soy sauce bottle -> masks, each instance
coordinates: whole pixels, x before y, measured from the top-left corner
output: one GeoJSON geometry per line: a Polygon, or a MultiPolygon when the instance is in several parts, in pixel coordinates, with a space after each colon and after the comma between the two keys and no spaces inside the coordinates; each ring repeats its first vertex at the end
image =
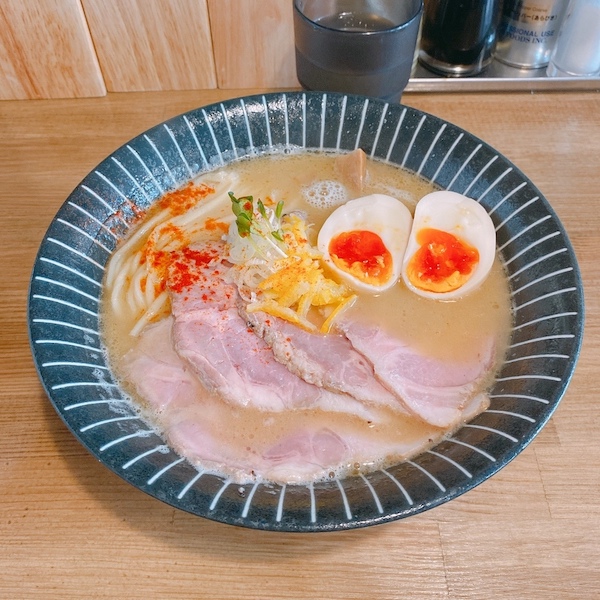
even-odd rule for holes
{"type": "Polygon", "coordinates": [[[427,68],[442,75],[455,77],[475,75],[481,72],[491,62],[496,43],[496,31],[500,20],[502,0],[425,0],[419,56],[419,61],[427,68]]]}

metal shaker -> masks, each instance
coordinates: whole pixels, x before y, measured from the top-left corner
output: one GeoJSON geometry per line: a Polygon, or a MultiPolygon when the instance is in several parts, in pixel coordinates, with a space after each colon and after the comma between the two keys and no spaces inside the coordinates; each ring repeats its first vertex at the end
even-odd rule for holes
{"type": "Polygon", "coordinates": [[[509,65],[524,68],[539,68],[547,65],[555,42],[564,13],[568,4],[568,0],[505,0],[502,17],[498,30],[498,35],[495,58],[509,65]]]}

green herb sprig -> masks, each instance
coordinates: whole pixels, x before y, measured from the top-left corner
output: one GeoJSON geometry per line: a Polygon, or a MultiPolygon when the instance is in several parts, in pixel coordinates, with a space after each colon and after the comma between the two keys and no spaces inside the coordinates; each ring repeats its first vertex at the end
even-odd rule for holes
{"type": "MultiPolygon", "coordinates": [[[[231,191],[228,194],[232,202],[232,210],[236,218],[236,224],[240,237],[248,237],[252,232],[263,236],[268,232],[276,240],[283,242],[283,232],[279,227],[274,228],[263,202],[259,198],[256,203],[257,216],[255,212],[253,196],[250,195],[237,198],[231,191]],[[263,223],[256,224],[258,214],[263,219],[263,223]],[[265,232],[261,225],[266,226],[267,232],[265,232]]],[[[278,226],[283,212],[284,202],[279,200],[274,211],[275,221],[278,226]]]]}
{"type": "Polygon", "coordinates": [[[252,196],[244,196],[237,199],[232,192],[229,192],[229,196],[232,202],[232,211],[236,217],[236,221],[238,232],[241,237],[247,237],[251,232],[254,209],[252,196]]]}

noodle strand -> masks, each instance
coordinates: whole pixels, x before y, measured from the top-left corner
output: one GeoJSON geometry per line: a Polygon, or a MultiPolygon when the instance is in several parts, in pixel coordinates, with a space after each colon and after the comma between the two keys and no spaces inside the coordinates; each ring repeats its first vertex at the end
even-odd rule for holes
{"type": "Polygon", "coordinates": [[[165,273],[159,271],[149,258],[161,252],[167,253],[179,250],[184,246],[199,241],[206,236],[206,229],[198,225],[222,203],[225,207],[229,201],[227,193],[234,185],[238,175],[217,176],[214,181],[204,180],[205,184],[214,189],[209,197],[201,199],[194,207],[179,215],[174,215],[170,207],[163,208],[142,223],[124,242],[113,255],[107,267],[105,280],[111,306],[117,315],[123,315],[125,309],[136,315],[141,315],[131,331],[131,335],[137,336],[146,324],[156,317],[163,310],[169,300],[164,281],[165,273]]]}

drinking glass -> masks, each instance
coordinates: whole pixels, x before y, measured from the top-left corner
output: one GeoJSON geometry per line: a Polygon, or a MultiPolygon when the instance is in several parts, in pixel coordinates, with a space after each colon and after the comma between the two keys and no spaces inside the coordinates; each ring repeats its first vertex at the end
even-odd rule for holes
{"type": "Polygon", "coordinates": [[[294,0],[294,22],[297,76],[302,86],[309,90],[334,91],[372,96],[393,102],[399,101],[410,75],[413,66],[420,21],[423,8],[423,0],[294,0]]]}

